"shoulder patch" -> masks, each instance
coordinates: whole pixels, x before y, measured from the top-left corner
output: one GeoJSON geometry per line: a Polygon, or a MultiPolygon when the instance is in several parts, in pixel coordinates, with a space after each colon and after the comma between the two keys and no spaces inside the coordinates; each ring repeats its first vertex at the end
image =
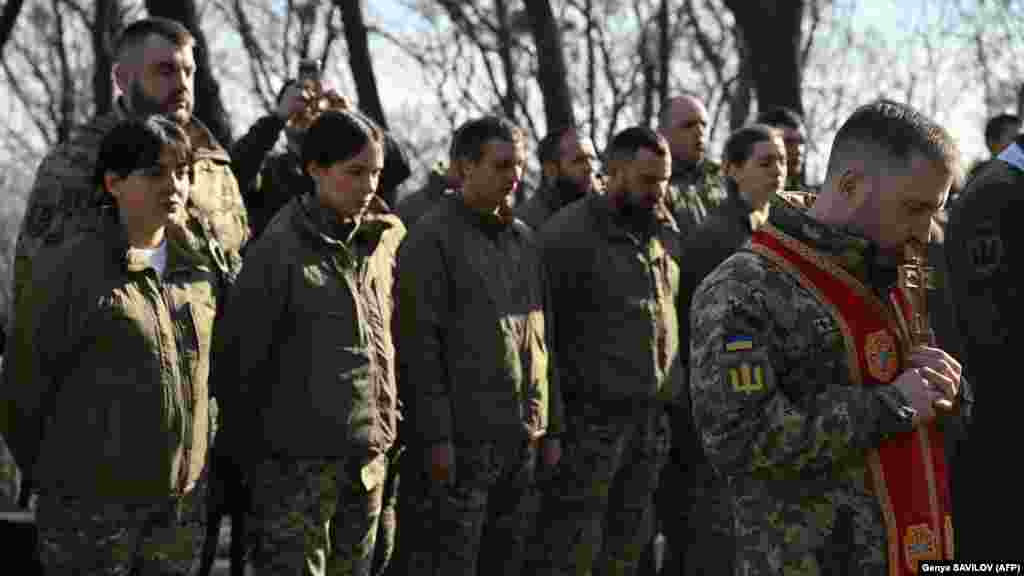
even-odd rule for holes
{"type": "Polygon", "coordinates": [[[986,276],[991,274],[999,268],[1003,257],[1003,244],[997,228],[992,222],[986,222],[976,228],[973,235],[968,241],[966,246],[971,265],[976,274],[986,276]]]}

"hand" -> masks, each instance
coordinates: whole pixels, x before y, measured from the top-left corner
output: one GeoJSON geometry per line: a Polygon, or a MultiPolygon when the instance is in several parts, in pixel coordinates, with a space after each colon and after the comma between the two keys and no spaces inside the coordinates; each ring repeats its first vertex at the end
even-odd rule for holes
{"type": "Polygon", "coordinates": [[[323,94],[329,104],[329,108],[334,109],[348,110],[352,109],[352,103],[346,96],[340,95],[335,89],[331,88],[332,89],[326,89],[323,94]]]}
{"type": "Polygon", "coordinates": [[[901,374],[893,384],[909,402],[911,407],[916,413],[913,418],[913,424],[916,426],[929,424],[936,419],[936,402],[945,399],[942,392],[935,388],[925,375],[923,368],[911,368],[901,374]]]}
{"type": "Polygon", "coordinates": [[[552,469],[558,465],[562,454],[560,440],[557,438],[545,437],[542,442],[543,444],[543,460],[544,466],[548,469],[552,469]]]}
{"type": "Polygon", "coordinates": [[[430,450],[429,463],[430,461],[430,476],[433,481],[439,484],[454,484],[455,478],[454,446],[449,442],[443,442],[432,446],[430,450]]]}
{"type": "Polygon", "coordinates": [[[953,410],[958,397],[961,383],[962,367],[959,362],[941,349],[928,347],[919,347],[914,349],[910,357],[910,365],[921,370],[923,375],[931,384],[934,388],[942,393],[943,397],[936,401],[936,408],[942,411],[948,412],[953,410]]]}
{"type": "Polygon", "coordinates": [[[294,115],[302,111],[306,107],[307,97],[300,83],[293,83],[286,89],[279,102],[278,107],[275,113],[281,120],[286,121],[294,115]]]}

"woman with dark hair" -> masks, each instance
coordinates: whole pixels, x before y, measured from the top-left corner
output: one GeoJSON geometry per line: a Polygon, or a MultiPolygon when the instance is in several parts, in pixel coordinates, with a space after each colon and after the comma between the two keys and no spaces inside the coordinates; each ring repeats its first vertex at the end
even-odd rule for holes
{"type": "Polygon", "coordinates": [[[302,149],[302,165],[315,183],[314,191],[292,199],[272,220],[261,237],[251,245],[224,317],[222,354],[218,360],[218,385],[224,414],[224,437],[252,490],[256,540],[251,560],[256,574],[370,574],[390,450],[396,439],[398,413],[391,331],[393,270],[396,250],[406,231],[375,194],[384,162],[383,133],[366,117],[351,111],[324,111],[307,132],[302,149]]]}
{"type": "Polygon", "coordinates": [[[120,123],[101,141],[94,181],[113,205],[98,233],[88,233],[67,244],[36,269],[37,291],[32,297],[30,357],[24,359],[29,376],[22,386],[6,391],[10,429],[5,431],[19,462],[29,472],[38,497],[37,516],[41,560],[47,574],[189,574],[203,539],[202,501],[209,430],[208,360],[218,291],[216,268],[180,225],[189,196],[191,149],[188,137],[172,120],[154,116],[120,123]]]}

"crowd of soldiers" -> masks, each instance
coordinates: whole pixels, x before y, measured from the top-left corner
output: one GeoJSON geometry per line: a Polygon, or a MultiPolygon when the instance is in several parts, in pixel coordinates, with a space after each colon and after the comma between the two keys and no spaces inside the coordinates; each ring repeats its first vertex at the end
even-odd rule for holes
{"type": "Polygon", "coordinates": [[[277,107],[227,151],[193,115],[194,40],[178,22],[149,18],[127,26],[116,46],[115,78],[121,92],[114,109],[53,150],[39,167],[18,241],[0,409],[0,431],[23,474],[19,503],[35,513],[38,559],[48,574],[193,574],[215,536],[220,513],[232,511],[236,556],[257,574],[450,575],[914,574],[920,560],[1006,558],[1016,532],[996,529],[992,517],[1020,510],[1010,473],[987,473],[982,451],[1004,440],[1019,388],[1005,379],[1011,334],[1022,325],[1012,271],[1020,239],[1012,226],[1024,165],[1019,119],[992,128],[993,159],[962,183],[958,145],[944,128],[904,104],[881,99],[855,110],[836,135],[822,186],[807,186],[802,170],[807,137],[798,114],[774,109],[729,136],[719,165],[705,151],[708,115],[700,99],[687,94],[665,101],[655,129],[635,125],[616,134],[601,154],[578,126],[554,127],[538,146],[542,183],[526,202],[512,206],[527,160],[523,130],[497,116],[471,119],[452,134],[448,161],[434,168],[424,188],[396,202],[396,191],[411,172],[396,140],[336,93],[314,94],[301,76],[280,89],[277,107]],[[289,144],[283,154],[271,151],[283,131],[289,144]]]}

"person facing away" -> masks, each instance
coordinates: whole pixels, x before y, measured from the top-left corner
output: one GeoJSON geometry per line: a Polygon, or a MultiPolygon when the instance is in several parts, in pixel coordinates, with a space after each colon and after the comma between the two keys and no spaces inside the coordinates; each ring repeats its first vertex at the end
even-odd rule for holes
{"type": "Polygon", "coordinates": [[[33,331],[24,347],[29,356],[19,359],[27,375],[17,388],[5,387],[3,397],[9,414],[17,414],[4,431],[19,462],[31,475],[39,498],[36,510],[40,559],[47,574],[191,574],[204,534],[205,467],[210,431],[208,376],[211,340],[220,292],[218,270],[201,241],[185,232],[193,159],[188,137],[181,126],[160,115],[122,121],[109,131],[101,141],[93,182],[108,203],[101,228],[39,255],[32,282],[38,306],[31,307],[33,331]]]}
{"type": "Polygon", "coordinates": [[[250,249],[225,314],[217,364],[224,415],[224,436],[252,491],[253,526],[257,540],[250,554],[255,574],[331,574],[368,576],[371,572],[391,446],[396,442],[398,410],[391,329],[395,256],[406,229],[375,194],[384,163],[383,132],[367,118],[353,111],[324,111],[307,131],[302,152],[302,164],[314,183],[313,192],[291,199],[250,249]]]}
{"type": "Polygon", "coordinates": [[[962,364],[943,350],[922,343],[915,314],[916,294],[900,286],[898,269],[909,246],[919,250],[926,245],[933,215],[943,207],[952,182],[959,177],[959,154],[955,141],[941,126],[904,104],[881,99],[855,110],[836,134],[821,195],[807,213],[781,201],[772,206],[768,222],[753,234],[749,244],[723,262],[700,283],[692,299],[690,387],[694,425],[712,468],[729,483],[734,517],[736,574],[818,574],[899,575],[915,573],[920,560],[951,559],[953,551],[952,518],[942,432],[936,423],[939,414],[955,414],[961,399],[962,364]]]}
{"type": "Polygon", "coordinates": [[[504,118],[484,117],[471,120],[454,135],[452,163],[461,168],[461,192],[442,199],[415,224],[399,250],[397,273],[398,358],[400,395],[408,413],[402,427],[407,448],[402,476],[403,503],[396,554],[407,573],[475,576],[480,573],[520,575],[526,542],[534,527],[533,493],[538,459],[553,467],[560,457],[561,399],[550,341],[546,281],[531,228],[513,216],[508,201],[521,181],[525,160],[524,133],[504,118]]]}

